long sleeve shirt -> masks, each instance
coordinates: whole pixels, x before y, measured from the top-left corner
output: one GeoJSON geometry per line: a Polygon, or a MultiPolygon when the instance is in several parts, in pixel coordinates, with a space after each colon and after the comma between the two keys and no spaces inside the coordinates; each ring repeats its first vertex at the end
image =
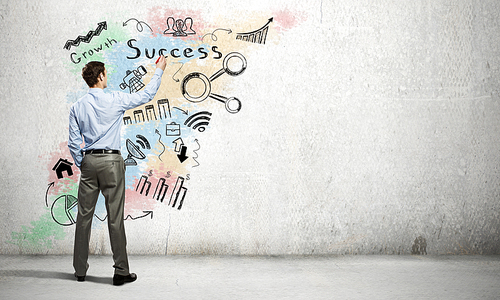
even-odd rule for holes
{"type": "Polygon", "coordinates": [[[90,88],[87,94],[81,98],[71,106],[69,116],[69,135],[68,146],[77,168],[81,168],[81,163],[83,158],[83,154],[86,150],[97,149],[117,150],[121,149],[121,127],[123,116],[125,111],[136,107],[146,103],[152,100],[158,91],[161,81],[163,70],[157,68],[151,80],[147,85],[144,90],[132,94],[128,94],[123,92],[117,92],[105,93],[101,88],[90,88]],[[83,148],[80,147],[83,140],[85,143],[83,148]]]}

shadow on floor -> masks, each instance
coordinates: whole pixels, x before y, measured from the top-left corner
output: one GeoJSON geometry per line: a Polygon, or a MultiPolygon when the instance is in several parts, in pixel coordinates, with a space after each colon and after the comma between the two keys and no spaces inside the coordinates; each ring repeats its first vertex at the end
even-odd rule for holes
{"type": "MultiPolygon", "coordinates": [[[[29,278],[30,277],[34,278],[47,279],[58,279],[76,281],[76,279],[73,273],[55,272],[51,271],[29,270],[0,270],[0,277],[25,277],[29,278]]],[[[97,283],[108,284],[112,283],[112,277],[106,277],[86,276],[85,281],[97,283]]]]}

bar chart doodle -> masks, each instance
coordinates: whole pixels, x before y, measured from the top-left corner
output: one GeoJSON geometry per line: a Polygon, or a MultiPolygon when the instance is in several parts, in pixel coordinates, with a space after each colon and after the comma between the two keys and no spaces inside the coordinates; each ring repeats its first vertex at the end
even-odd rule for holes
{"type": "Polygon", "coordinates": [[[157,102],[158,108],[158,112],[160,119],[167,119],[167,112],[168,114],[168,118],[170,118],[172,117],[169,103],[168,99],[159,99],[157,102]]]}
{"type": "Polygon", "coordinates": [[[172,192],[169,203],[170,206],[172,203],[172,207],[175,207],[178,202],[178,207],[177,207],[179,211],[182,208],[183,202],[187,192],[187,190],[184,186],[183,188],[184,178],[180,176],[177,179],[174,189],[172,192]]]}
{"type": "Polygon", "coordinates": [[[149,181],[147,176],[143,175],[142,175],[137,185],[136,190],[137,191],[141,194],[148,196],[150,188],[151,188],[151,182],[149,181]],[[140,192],[139,190],[140,188],[140,192]]]}
{"type": "Polygon", "coordinates": [[[255,43],[261,44],[265,44],[269,28],[269,23],[273,22],[273,18],[270,18],[266,24],[260,28],[256,30],[250,32],[244,33],[237,33],[236,39],[238,40],[255,43]]]}

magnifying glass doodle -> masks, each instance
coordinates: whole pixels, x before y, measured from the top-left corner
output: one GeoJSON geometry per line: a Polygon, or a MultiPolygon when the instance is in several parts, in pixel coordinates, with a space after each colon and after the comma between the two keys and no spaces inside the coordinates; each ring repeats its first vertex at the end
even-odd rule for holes
{"type": "Polygon", "coordinates": [[[223,68],[218,71],[209,78],[204,74],[197,72],[193,72],[185,76],[183,80],[182,79],[181,90],[183,95],[189,102],[198,103],[203,101],[210,97],[225,104],[226,110],[231,113],[237,113],[241,108],[241,101],[233,96],[229,98],[216,94],[211,93],[211,82],[225,73],[232,76],[236,76],[242,74],[247,66],[246,58],[241,54],[236,52],[231,52],[224,57],[223,64],[223,68]],[[203,92],[198,94],[188,92],[188,83],[193,80],[200,81],[203,85],[203,92]],[[235,65],[234,62],[234,58],[240,62],[235,65]],[[233,58],[232,62],[229,61],[233,58]]]}

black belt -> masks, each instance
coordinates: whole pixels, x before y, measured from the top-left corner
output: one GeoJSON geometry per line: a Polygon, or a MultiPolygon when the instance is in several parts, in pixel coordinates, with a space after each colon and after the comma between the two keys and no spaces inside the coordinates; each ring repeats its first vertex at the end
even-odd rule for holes
{"type": "Polygon", "coordinates": [[[96,149],[92,149],[90,150],[86,150],[85,153],[86,155],[91,154],[121,154],[119,150],[114,150],[96,149]]]}

